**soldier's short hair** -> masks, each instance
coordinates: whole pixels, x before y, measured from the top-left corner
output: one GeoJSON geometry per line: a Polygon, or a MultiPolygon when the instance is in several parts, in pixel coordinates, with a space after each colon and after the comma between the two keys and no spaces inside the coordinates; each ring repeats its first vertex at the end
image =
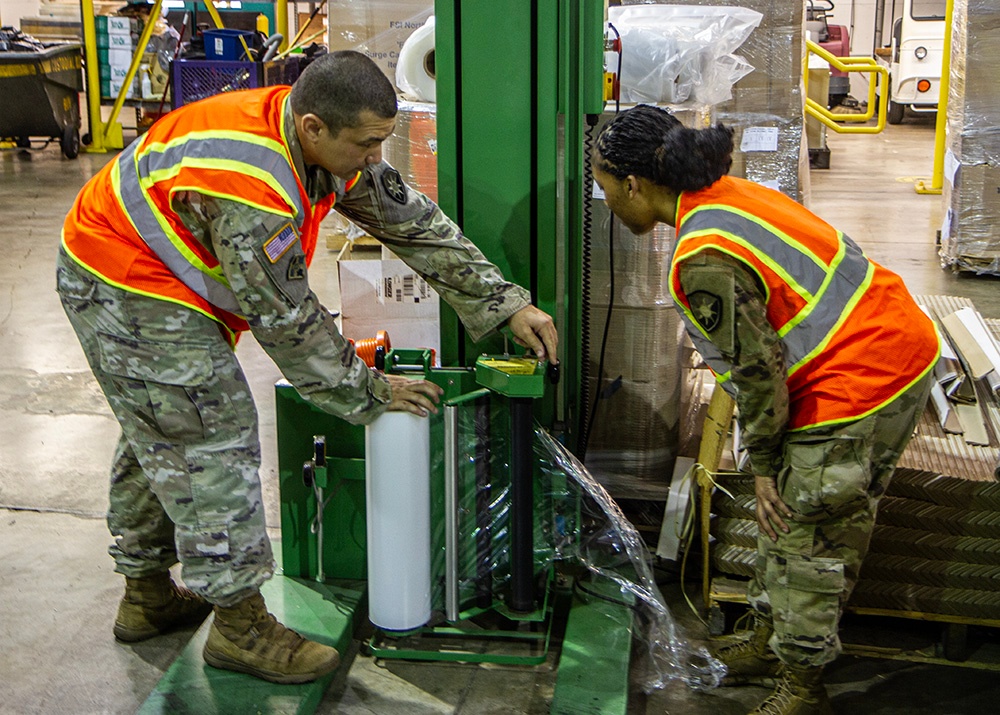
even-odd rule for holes
{"type": "Polygon", "coordinates": [[[293,85],[290,97],[292,110],[300,116],[311,113],[317,116],[323,121],[335,137],[343,128],[356,126],[360,112],[367,110],[384,119],[392,119],[397,113],[396,93],[391,82],[371,59],[363,54],[353,51],[338,51],[320,57],[309,64],[293,85]]]}

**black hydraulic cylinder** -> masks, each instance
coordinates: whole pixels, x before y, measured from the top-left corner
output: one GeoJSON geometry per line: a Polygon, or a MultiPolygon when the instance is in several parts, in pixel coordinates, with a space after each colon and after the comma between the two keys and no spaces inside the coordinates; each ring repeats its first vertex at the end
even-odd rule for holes
{"type": "Polygon", "coordinates": [[[510,398],[511,432],[511,516],[510,533],[511,593],[508,605],[512,611],[525,613],[534,610],[535,596],[533,539],[533,461],[532,438],[533,428],[532,400],[528,398],[510,398]]]}

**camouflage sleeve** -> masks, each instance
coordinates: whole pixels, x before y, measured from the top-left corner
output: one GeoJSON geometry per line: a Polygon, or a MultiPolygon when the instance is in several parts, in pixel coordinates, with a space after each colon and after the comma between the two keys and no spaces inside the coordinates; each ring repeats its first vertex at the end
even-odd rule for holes
{"type": "Polygon", "coordinates": [[[397,170],[383,162],[366,169],[357,185],[335,204],[335,209],[378,239],[425,279],[455,310],[473,340],[478,340],[501,326],[515,313],[531,303],[528,291],[506,280],[501,273],[440,209],[434,202],[405,184],[397,170]]]}
{"type": "Polygon", "coordinates": [[[679,274],[685,295],[701,290],[716,296],[722,301],[722,316],[732,316],[731,324],[724,324],[710,334],[713,344],[733,366],[731,378],[737,389],[737,402],[743,445],[747,449],[754,475],[776,476],[782,463],[782,443],[788,418],[788,396],[783,348],[780,339],[767,320],[764,294],[755,275],[739,260],[715,251],[706,251],[684,263],[679,274]]]}
{"type": "Polygon", "coordinates": [[[317,407],[353,423],[368,423],[384,412],[391,398],[391,389],[384,375],[369,369],[355,353],[353,346],[341,335],[332,316],[309,287],[304,254],[294,224],[284,217],[262,211],[238,202],[199,195],[196,201],[189,200],[178,211],[188,228],[197,229],[216,255],[256,339],[299,393],[317,407]]]}

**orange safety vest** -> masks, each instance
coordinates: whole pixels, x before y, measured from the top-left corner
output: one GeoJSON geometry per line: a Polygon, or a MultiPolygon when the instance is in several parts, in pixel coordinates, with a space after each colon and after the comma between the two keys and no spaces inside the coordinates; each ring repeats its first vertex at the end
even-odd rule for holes
{"type": "Polygon", "coordinates": [[[756,274],[765,290],[767,320],[782,340],[787,368],[790,431],[856,420],[884,407],[931,370],[937,361],[941,344],[934,324],[914,302],[899,277],[866,257],[852,240],[785,195],[743,179],[724,177],[706,189],[680,194],[677,211],[677,239],[670,272],[670,287],[695,345],[728,393],[737,395],[730,379],[731,368],[694,317],[679,278],[685,261],[708,248],[737,258],[756,274]]]}
{"type": "MultiPolygon", "coordinates": [[[[72,258],[105,281],[126,290],[188,306],[224,324],[235,334],[248,328],[226,278],[212,252],[191,234],[170,204],[176,193],[189,191],[244,203],[259,210],[288,218],[300,237],[308,265],[314,253],[320,224],[335,202],[335,193],[311,206],[302,177],[297,173],[286,137],[296,129],[285,122],[289,88],[280,86],[218,95],[169,112],[92,178],[82,190],[63,224],[63,246],[72,258]]],[[[284,242],[293,237],[290,230],[275,237],[284,242]]],[[[345,187],[348,191],[358,180],[360,173],[345,187]]]]}

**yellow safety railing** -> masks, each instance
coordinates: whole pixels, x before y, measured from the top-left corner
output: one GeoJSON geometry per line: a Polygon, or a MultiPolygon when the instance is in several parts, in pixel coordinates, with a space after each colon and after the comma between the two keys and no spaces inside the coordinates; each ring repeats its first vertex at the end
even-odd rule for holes
{"type": "MultiPolygon", "coordinates": [[[[84,51],[86,62],[86,77],[89,132],[91,140],[85,151],[95,153],[118,150],[124,148],[123,128],[118,119],[127,98],[127,94],[137,73],[153,31],[156,19],[160,17],[162,0],[156,0],[148,15],[149,19],[146,23],[136,45],[130,66],[114,103],[107,121],[102,120],[99,67],[95,15],[93,0],[80,0],[81,4],[84,51]]],[[[280,0],[276,5],[278,31],[287,37],[287,0],[280,0]]],[[[213,2],[209,0],[204,3],[216,27],[223,28],[223,22],[213,2]]],[[[246,56],[251,57],[245,39],[240,37],[246,56]]]]}
{"type": "Polygon", "coordinates": [[[952,35],[951,31],[954,20],[954,0],[947,0],[945,16],[945,34],[938,102],[935,135],[934,162],[932,172],[931,184],[927,184],[924,180],[915,181],[915,189],[918,194],[939,195],[943,193],[943,184],[946,128],[950,86],[952,35]]]}
{"type": "MultiPolygon", "coordinates": [[[[808,97],[808,69],[804,70],[804,79],[806,90],[806,113],[837,133],[874,134],[883,131],[886,121],[887,101],[878,102],[876,98],[877,82],[883,89],[883,98],[888,96],[889,77],[888,70],[870,57],[838,57],[829,52],[816,43],[806,40],[807,52],[812,53],[826,61],[835,69],[846,72],[866,72],[872,75],[869,82],[868,109],[865,114],[834,114],[829,109],[808,97]],[[877,120],[875,126],[850,126],[843,123],[867,122],[875,116],[875,106],[878,105],[877,120]]],[[[808,61],[804,64],[808,68],[808,61]]]]}

